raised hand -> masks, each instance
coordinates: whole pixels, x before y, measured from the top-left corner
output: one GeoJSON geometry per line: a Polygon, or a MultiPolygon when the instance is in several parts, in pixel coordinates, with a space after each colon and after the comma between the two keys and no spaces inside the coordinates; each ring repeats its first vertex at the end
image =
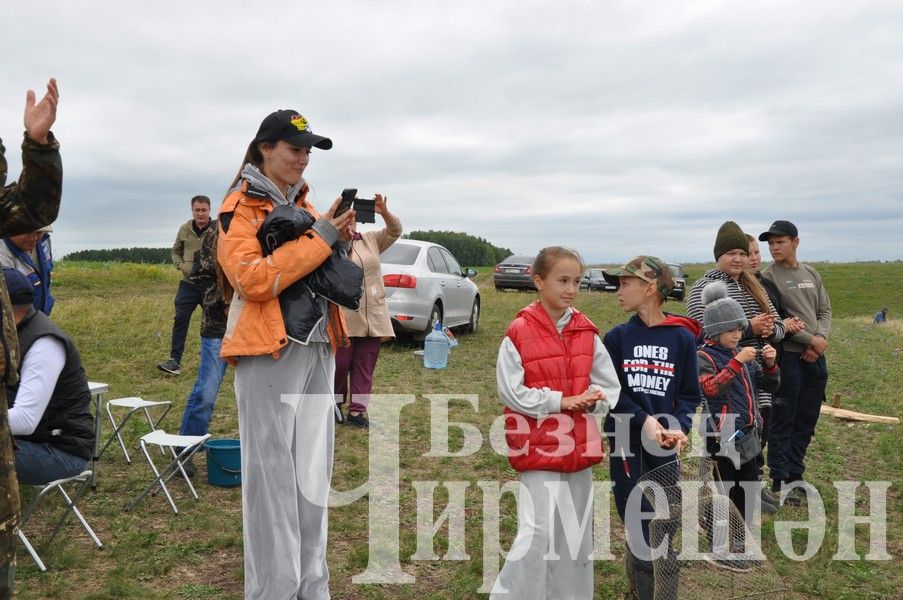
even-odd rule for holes
{"type": "Polygon", "coordinates": [[[374,197],[375,202],[374,209],[375,213],[381,216],[385,217],[385,214],[388,212],[387,207],[387,197],[377,193],[374,197]]]}
{"type": "Polygon", "coordinates": [[[28,90],[26,94],[26,102],[23,120],[28,137],[41,144],[48,144],[48,135],[51,128],[56,119],[56,113],[59,96],[56,79],[51,78],[47,85],[47,91],[41,101],[36,103],[36,93],[32,90],[28,90]]]}

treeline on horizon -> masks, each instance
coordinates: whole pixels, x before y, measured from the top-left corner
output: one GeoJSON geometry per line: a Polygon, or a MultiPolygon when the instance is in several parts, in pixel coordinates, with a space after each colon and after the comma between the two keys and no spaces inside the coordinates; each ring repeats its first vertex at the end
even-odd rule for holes
{"type": "Polygon", "coordinates": [[[123,262],[145,264],[162,264],[171,262],[171,248],[130,247],[132,248],[95,249],[82,250],[66,254],[61,260],[104,262],[123,262]]]}
{"type": "Polygon", "coordinates": [[[429,231],[413,231],[403,237],[408,239],[432,242],[443,246],[451,252],[462,266],[482,266],[495,265],[514,253],[509,249],[496,246],[484,239],[460,232],[427,230],[429,231]]]}
{"type": "MultiPolygon", "coordinates": [[[[430,231],[413,231],[403,237],[406,238],[437,243],[447,248],[463,266],[479,266],[494,265],[514,253],[510,249],[495,246],[484,239],[460,232],[428,230],[430,231]]],[[[103,262],[117,262],[147,264],[167,264],[171,262],[171,248],[132,247],[130,248],[96,249],[86,249],[67,254],[60,260],[103,262]]]]}

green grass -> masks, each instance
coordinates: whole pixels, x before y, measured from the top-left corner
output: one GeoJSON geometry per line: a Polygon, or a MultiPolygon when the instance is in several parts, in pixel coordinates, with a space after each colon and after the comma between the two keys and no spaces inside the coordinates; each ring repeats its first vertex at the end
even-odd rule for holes
{"type": "MultiPolygon", "coordinates": [[[[516,473],[485,442],[490,425],[499,412],[493,367],[500,338],[516,311],[534,299],[533,293],[495,292],[486,269],[477,278],[484,301],[480,333],[462,336],[446,371],[425,371],[406,345],[385,346],[377,368],[374,393],[416,393],[417,401],[402,411],[400,514],[403,569],[418,579],[415,585],[352,585],[351,578],[367,568],[368,500],[330,510],[329,560],[333,598],[404,599],[473,599],[482,581],[482,494],[475,481],[514,481],[516,473]],[[417,509],[414,481],[472,481],[466,492],[466,550],[470,558],[460,561],[415,561],[417,509]],[[430,416],[424,393],[477,394],[479,411],[462,401],[452,402],[450,420],[474,424],[482,433],[485,443],[478,453],[460,458],[424,457],[429,450],[430,416]]],[[[27,529],[51,569],[42,575],[20,547],[17,598],[105,599],[114,598],[238,599],[242,594],[241,490],[207,486],[205,465],[199,465],[199,503],[191,499],[184,484],[173,484],[181,515],[174,516],[162,496],[147,498],[130,514],[122,509],[149,479],[149,469],[140,459],[127,466],[118,448],[113,447],[101,465],[98,491],[87,495],[79,504],[106,546],[98,552],[73,521],[51,549],[42,548],[42,520],[49,520],[52,500],[27,529]]],[[[765,547],[795,598],[883,598],[895,596],[903,583],[899,561],[903,547],[903,499],[899,487],[903,466],[900,426],[853,424],[823,416],[810,452],[810,478],[824,495],[828,513],[828,531],[822,549],[807,563],[796,563],[780,555],[772,537],[765,547]],[[844,479],[894,481],[888,495],[888,546],[892,562],[831,561],[837,545],[836,495],[831,482],[844,479]]],[[[198,318],[193,320],[180,378],[168,377],[154,367],[168,356],[173,296],[179,276],[175,269],[159,266],[62,262],[55,274],[56,305],[53,318],[76,339],[90,378],[110,383],[110,397],[133,396],[172,400],[176,405],[163,426],[176,429],[198,365],[198,318]]],[[[845,407],[898,416],[903,385],[901,308],[895,285],[903,279],[903,262],[847,265],[818,264],[834,301],[835,327],[831,340],[829,397],[840,393],[845,407]],[[892,322],[881,328],[871,325],[871,316],[881,305],[889,305],[892,322]]],[[[337,430],[334,488],[347,491],[367,481],[369,440],[366,432],[341,426],[337,430]]],[[[582,293],[577,303],[604,331],[625,318],[609,293],[582,293]]],[[[221,391],[211,428],[214,437],[238,437],[231,369],[221,391]]],[[[620,563],[599,561],[596,568],[597,598],[619,598],[626,587],[620,563]]],[[[507,548],[517,528],[513,499],[507,495],[500,504],[501,539],[507,548]]],[[[612,550],[620,556],[621,526],[612,508],[612,550]]],[[[441,528],[433,545],[440,557],[448,550],[447,528],[441,528]]],[[[434,517],[442,511],[449,494],[440,486],[435,495],[434,517]]],[[[866,552],[866,529],[857,527],[857,551],[866,552]]],[[[595,468],[595,479],[608,479],[606,462],[595,468]]],[[[691,277],[698,277],[707,265],[687,265],[691,277]]],[[[787,519],[804,519],[801,508],[786,512],[787,519]]],[[[860,493],[859,511],[868,510],[867,495],[860,493]]],[[[683,304],[669,302],[666,309],[681,313],[683,304]]],[[[129,439],[136,440],[140,430],[136,422],[129,439]]],[[[461,444],[461,435],[451,435],[452,444],[461,444]]]]}

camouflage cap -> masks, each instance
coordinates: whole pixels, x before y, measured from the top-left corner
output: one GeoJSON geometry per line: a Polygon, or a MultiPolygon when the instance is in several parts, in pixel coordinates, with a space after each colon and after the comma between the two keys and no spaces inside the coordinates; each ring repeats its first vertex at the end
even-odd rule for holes
{"type": "Polygon", "coordinates": [[[634,258],[618,269],[604,269],[603,274],[605,280],[614,285],[619,285],[619,277],[626,276],[632,276],[654,284],[665,299],[673,289],[674,283],[669,266],[659,258],[652,256],[641,255],[634,258]]]}

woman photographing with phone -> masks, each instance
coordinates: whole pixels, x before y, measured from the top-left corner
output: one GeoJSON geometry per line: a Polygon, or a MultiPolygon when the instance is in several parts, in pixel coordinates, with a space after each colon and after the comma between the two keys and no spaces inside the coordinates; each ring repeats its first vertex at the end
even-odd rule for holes
{"type": "Polygon", "coordinates": [[[220,209],[217,258],[233,292],[221,356],[235,366],[235,385],[241,443],[245,598],[329,598],[326,552],[328,522],[327,501],[332,471],[334,436],[333,401],[334,351],[348,343],[344,320],[337,306],[317,297],[317,308],[323,316],[315,324],[306,345],[288,339],[279,300],[280,292],[318,268],[331,255],[334,244],[351,241],[355,216],[353,208],[335,217],[340,198],[321,216],[307,200],[308,186],[302,176],[308,165],[312,148],[331,149],[331,140],[313,133],[304,117],[294,110],[281,110],[267,115],[249,146],[240,169],[220,209]],[[265,256],[256,232],[268,214],[278,205],[292,205],[309,212],[316,220],[310,229],[265,256]]]}
{"type": "Polygon", "coordinates": [[[348,400],[348,412],[345,423],[360,428],[369,428],[369,421],[366,414],[373,383],[373,375],[383,342],[395,338],[389,313],[379,255],[395,242],[402,233],[402,225],[398,218],[387,209],[387,198],[377,193],[374,200],[374,212],[383,218],[386,226],[380,230],[357,233],[357,222],[353,223],[354,234],[348,257],[362,268],[364,274],[363,293],[358,311],[343,310],[351,346],[337,349],[335,361],[335,392],[338,403],[348,400]]]}

